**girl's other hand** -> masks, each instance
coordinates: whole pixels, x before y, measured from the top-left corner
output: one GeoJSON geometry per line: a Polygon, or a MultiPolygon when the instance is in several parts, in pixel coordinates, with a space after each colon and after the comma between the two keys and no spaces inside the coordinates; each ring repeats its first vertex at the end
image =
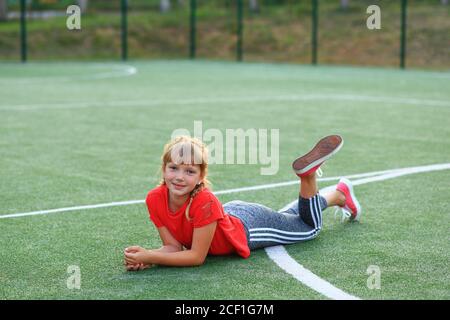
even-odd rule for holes
{"type": "Polygon", "coordinates": [[[127,271],[140,271],[151,267],[153,265],[148,265],[141,263],[139,264],[133,264],[135,265],[127,264],[125,266],[127,271]]]}
{"type": "Polygon", "coordinates": [[[147,250],[139,246],[133,246],[125,248],[124,253],[124,264],[126,267],[127,271],[137,271],[146,269],[152,266],[152,265],[141,262],[138,260],[139,253],[144,254],[148,251],[147,250]]]}
{"type": "Polygon", "coordinates": [[[125,253],[131,253],[144,252],[147,250],[139,246],[131,246],[126,248],[125,249],[125,253]]]}

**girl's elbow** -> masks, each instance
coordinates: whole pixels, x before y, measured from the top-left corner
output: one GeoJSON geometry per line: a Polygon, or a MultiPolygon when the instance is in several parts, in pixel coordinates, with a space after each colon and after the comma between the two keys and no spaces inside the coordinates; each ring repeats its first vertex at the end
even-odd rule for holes
{"type": "Polygon", "coordinates": [[[194,266],[199,266],[203,265],[206,259],[206,256],[195,256],[193,263],[194,266]]]}

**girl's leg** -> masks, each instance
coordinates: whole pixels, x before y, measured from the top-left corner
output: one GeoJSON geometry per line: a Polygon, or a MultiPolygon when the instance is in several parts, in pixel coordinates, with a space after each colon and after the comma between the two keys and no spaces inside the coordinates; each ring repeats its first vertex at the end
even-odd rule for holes
{"type": "MultiPolygon", "coordinates": [[[[301,181],[300,192],[300,197],[306,199],[310,198],[316,195],[318,191],[316,179],[316,175],[314,173],[307,176],[300,177],[301,181]]],[[[346,199],[344,194],[338,190],[334,190],[324,195],[323,198],[325,199],[327,207],[336,206],[341,206],[341,207],[345,205],[345,201],[346,199]]]]}
{"type": "MultiPolygon", "coordinates": [[[[238,217],[243,223],[246,230],[250,250],[258,248],[282,244],[288,244],[312,239],[316,237],[320,231],[322,226],[322,207],[326,206],[325,199],[319,195],[315,174],[315,170],[327,159],[339,150],[342,145],[342,138],[338,136],[329,136],[320,140],[310,152],[294,161],[293,166],[294,170],[301,180],[300,193],[298,203],[298,209],[299,215],[282,212],[277,212],[269,208],[262,205],[237,201],[228,203],[223,206],[225,211],[231,215],[238,217]]],[[[330,199],[332,203],[334,199],[330,199]]]]}
{"type": "MultiPolygon", "coordinates": [[[[322,211],[323,211],[329,207],[335,206],[339,206],[341,207],[345,205],[345,199],[346,201],[345,195],[337,190],[333,190],[328,192],[324,194],[320,194],[319,201],[320,199],[320,204],[322,211]]],[[[286,205],[286,206],[279,210],[279,212],[283,212],[295,215],[299,215],[299,199],[297,199],[286,205]]]]}
{"type": "MultiPolygon", "coordinates": [[[[312,227],[321,229],[322,221],[322,212],[321,201],[323,197],[319,195],[315,173],[319,168],[323,162],[327,160],[341,148],[343,144],[343,138],[337,135],[333,135],[322,138],[311,151],[295,160],[292,165],[294,171],[301,181],[300,190],[299,209],[299,213],[303,221],[312,227]]],[[[328,197],[327,206],[333,205],[341,199],[333,197],[328,197]]]]}
{"type": "Polygon", "coordinates": [[[300,187],[300,197],[306,199],[314,197],[318,192],[318,190],[316,178],[316,175],[317,174],[313,173],[306,176],[304,176],[300,177],[301,182],[300,187]]]}
{"type": "MultiPolygon", "coordinates": [[[[299,201],[301,198],[299,195],[299,198],[295,200],[288,204],[278,211],[279,212],[286,213],[299,216],[300,215],[299,210],[299,201]]],[[[324,196],[320,193],[319,199],[319,203],[322,211],[323,211],[329,207],[334,205],[334,202],[330,201],[329,193],[328,193],[324,196]]]]}
{"type": "Polygon", "coordinates": [[[259,248],[283,244],[290,244],[315,238],[322,228],[322,207],[327,205],[324,198],[319,195],[317,187],[315,173],[301,177],[301,182],[299,198],[297,202],[297,213],[291,208],[283,212],[277,212],[270,208],[259,204],[240,201],[234,201],[224,204],[223,209],[229,214],[238,217],[243,223],[246,229],[249,247],[252,250],[259,248]]]}
{"type": "MultiPolygon", "coordinates": [[[[260,204],[241,201],[232,201],[223,205],[224,211],[233,216],[239,218],[242,222],[246,230],[249,248],[252,250],[270,246],[295,243],[312,239],[316,237],[320,230],[319,225],[313,227],[303,221],[298,214],[293,214],[285,212],[279,212],[260,204]]],[[[319,221],[318,213],[315,213],[315,221],[319,221]]]]}
{"type": "Polygon", "coordinates": [[[335,190],[325,194],[323,197],[326,201],[328,205],[328,207],[334,206],[338,206],[341,207],[345,205],[346,199],[345,195],[341,192],[337,190],[335,190]]]}
{"type": "Polygon", "coordinates": [[[301,176],[300,175],[301,184],[300,182],[299,207],[299,213],[301,218],[305,223],[314,228],[321,229],[322,225],[322,209],[320,204],[320,200],[321,196],[319,195],[318,190],[315,171],[310,174],[301,176]]]}
{"type": "MultiPolygon", "coordinates": [[[[337,206],[338,207],[343,208],[351,212],[352,212],[352,217],[350,220],[356,219],[360,213],[361,209],[357,200],[354,194],[349,193],[350,199],[351,201],[348,200],[345,192],[341,191],[342,188],[335,187],[337,188],[331,191],[330,188],[325,188],[329,190],[324,192],[320,191],[319,201],[322,211],[329,207],[337,206]],[[351,202],[352,203],[356,204],[354,206],[350,206],[351,202]],[[354,209],[350,209],[354,207],[354,209]]],[[[301,195],[298,199],[286,205],[286,206],[279,210],[279,212],[282,212],[295,215],[300,215],[299,210],[299,201],[301,195]]],[[[351,185],[351,182],[348,181],[347,185],[351,185]]]]}
{"type": "MultiPolygon", "coordinates": [[[[231,215],[239,218],[243,223],[246,230],[249,247],[252,250],[270,246],[295,243],[310,240],[316,237],[320,231],[322,226],[322,212],[327,206],[327,200],[318,194],[315,173],[305,177],[301,177],[301,184],[300,188],[299,199],[293,202],[278,212],[270,208],[260,204],[241,201],[232,201],[223,205],[224,211],[231,215]]],[[[330,200],[331,205],[334,205],[332,197],[327,195],[330,200]]]]}

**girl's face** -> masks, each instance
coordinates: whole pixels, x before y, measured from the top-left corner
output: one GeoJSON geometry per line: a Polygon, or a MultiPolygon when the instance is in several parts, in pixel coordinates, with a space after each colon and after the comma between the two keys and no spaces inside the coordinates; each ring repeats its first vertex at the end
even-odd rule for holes
{"type": "Polygon", "coordinates": [[[201,170],[199,165],[176,164],[172,162],[166,163],[165,169],[163,174],[164,180],[171,194],[179,197],[184,196],[188,196],[189,194],[201,180],[201,170]]]}

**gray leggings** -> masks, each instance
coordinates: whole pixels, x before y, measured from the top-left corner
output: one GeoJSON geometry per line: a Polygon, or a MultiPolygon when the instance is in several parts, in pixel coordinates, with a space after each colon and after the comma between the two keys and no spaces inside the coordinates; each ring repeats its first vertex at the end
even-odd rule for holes
{"type": "Polygon", "coordinates": [[[250,250],[271,246],[283,244],[290,244],[315,238],[319,233],[322,227],[322,212],[327,206],[327,201],[320,195],[318,194],[309,199],[300,198],[286,206],[278,212],[270,208],[260,204],[241,201],[238,200],[225,203],[223,206],[225,212],[240,219],[244,225],[250,250]]]}

